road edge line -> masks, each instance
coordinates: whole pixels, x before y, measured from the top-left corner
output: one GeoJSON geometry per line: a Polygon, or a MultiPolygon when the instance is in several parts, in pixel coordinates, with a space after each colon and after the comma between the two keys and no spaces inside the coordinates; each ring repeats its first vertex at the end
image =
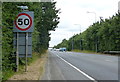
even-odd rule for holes
{"type": "Polygon", "coordinates": [[[56,56],[58,57],[66,63],[75,69],[79,72],[83,74],[85,76],[91,80],[95,82],[98,82],[96,80],[84,72],[82,71],[81,70],[70,63],[66,61],[66,60],[61,57],[57,55],[56,56]]]}

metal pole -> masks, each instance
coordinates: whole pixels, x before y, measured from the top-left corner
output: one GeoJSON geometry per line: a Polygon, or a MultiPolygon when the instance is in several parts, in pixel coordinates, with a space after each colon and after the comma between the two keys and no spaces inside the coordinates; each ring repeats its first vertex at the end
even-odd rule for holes
{"type": "Polygon", "coordinates": [[[95,16],[95,24],[96,22],[96,12],[91,12],[87,11],[87,13],[93,13],[95,16]]]}
{"type": "MultiPolygon", "coordinates": [[[[75,25],[79,25],[80,27],[80,38],[81,36],[81,25],[79,24],[73,24],[75,25]]],[[[81,43],[81,37],[80,39],[80,43],[79,47],[80,45],[80,51],[82,46],[81,43]]]]}
{"type": "Polygon", "coordinates": [[[74,37],[72,37],[72,50],[74,50],[74,37]]]}
{"type": "Polygon", "coordinates": [[[118,3],[118,13],[120,13],[120,0],[118,3]]]}
{"type": "MultiPolygon", "coordinates": [[[[97,22],[96,17],[96,12],[86,12],[89,13],[93,13],[95,16],[95,24],[97,22]]],[[[96,45],[95,43],[96,51],[97,53],[98,51],[98,43],[96,42],[95,41],[96,45]]]]}
{"type": "Polygon", "coordinates": [[[27,61],[28,49],[28,32],[26,32],[26,49],[25,62],[25,72],[27,72],[27,61]]]}
{"type": "Polygon", "coordinates": [[[73,49],[73,37],[72,39],[72,51],[73,49]]]}
{"type": "Polygon", "coordinates": [[[98,52],[98,45],[96,41],[96,52],[98,52]]]}
{"type": "Polygon", "coordinates": [[[17,45],[16,58],[16,63],[17,67],[16,70],[18,73],[19,69],[19,49],[18,51],[19,47],[19,41],[18,43],[19,39],[19,33],[17,31],[17,45]]]}
{"type": "Polygon", "coordinates": [[[81,39],[80,41],[80,51],[81,49],[81,39]]]}
{"type": "Polygon", "coordinates": [[[96,44],[96,52],[98,52],[98,37],[95,41],[97,42],[95,42],[96,44]]]}
{"type": "MultiPolygon", "coordinates": [[[[98,39],[97,37],[96,44],[96,52],[98,52],[98,39]]],[[[93,12],[95,15],[95,24],[96,22],[96,14],[97,13],[93,12]]]]}

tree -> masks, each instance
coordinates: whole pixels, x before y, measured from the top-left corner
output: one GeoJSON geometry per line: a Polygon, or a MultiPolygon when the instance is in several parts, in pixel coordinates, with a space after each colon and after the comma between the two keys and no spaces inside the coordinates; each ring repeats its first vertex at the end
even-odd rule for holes
{"type": "MultiPolygon", "coordinates": [[[[84,50],[99,51],[99,52],[108,51],[119,51],[120,49],[120,44],[119,46],[120,42],[120,21],[119,23],[120,19],[120,13],[117,13],[114,17],[114,15],[108,19],[103,20],[102,18],[100,22],[97,22],[90,26],[89,27],[87,30],[80,34],[78,34],[74,36],[73,36],[68,40],[66,44],[68,45],[68,50],[69,50],[73,49],[71,47],[71,43],[74,38],[74,49],[78,49],[80,48],[79,45],[81,39],[82,41],[82,46],[84,50]]],[[[59,45],[65,44],[62,42],[59,45]]]]}
{"type": "MultiPolygon", "coordinates": [[[[33,47],[33,52],[37,52],[42,53],[46,51],[49,45],[50,37],[49,31],[54,30],[55,30],[56,27],[57,29],[57,24],[59,23],[59,19],[58,14],[59,14],[59,10],[57,10],[55,6],[56,2],[47,2],[42,3],[36,2],[38,3],[34,2],[7,2],[2,4],[2,19],[3,17],[2,24],[2,53],[3,51],[2,56],[2,64],[3,76],[3,80],[4,80],[8,79],[4,77],[9,76],[8,71],[12,71],[15,70],[15,56],[13,54],[14,51],[13,46],[13,22],[16,17],[17,14],[23,10],[18,9],[17,6],[22,6],[20,5],[25,6],[23,5],[28,6],[30,11],[34,11],[35,16],[34,17],[34,32],[32,33],[32,37],[33,43],[32,41],[33,47]]],[[[19,63],[22,64],[22,62],[19,63]]]]}

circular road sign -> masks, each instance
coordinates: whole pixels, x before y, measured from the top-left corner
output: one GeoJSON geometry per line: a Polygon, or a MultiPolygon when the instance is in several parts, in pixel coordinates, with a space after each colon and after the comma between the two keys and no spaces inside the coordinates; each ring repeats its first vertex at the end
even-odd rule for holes
{"type": "Polygon", "coordinates": [[[18,15],[15,21],[15,24],[16,28],[22,31],[25,31],[29,29],[32,25],[32,20],[31,16],[25,13],[22,13],[18,15]]]}

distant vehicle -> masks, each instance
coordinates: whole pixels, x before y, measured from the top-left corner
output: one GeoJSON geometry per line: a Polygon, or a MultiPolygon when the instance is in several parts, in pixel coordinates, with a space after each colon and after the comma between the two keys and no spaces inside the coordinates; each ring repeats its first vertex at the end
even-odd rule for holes
{"type": "Polygon", "coordinates": [[[59,51],[59,49],[56,49],[56,51],[59,51]]]}
{"type": "Polygon", "coordinates": [[[53,48],[54,51],[56,51],[56,48],[53,48]]]}
{"type": "Polygon", "coordinates": [[[62,52],[67,50],[65,49],[67,48],[59,48],[59,51],[63,51],[62,52]]]}

